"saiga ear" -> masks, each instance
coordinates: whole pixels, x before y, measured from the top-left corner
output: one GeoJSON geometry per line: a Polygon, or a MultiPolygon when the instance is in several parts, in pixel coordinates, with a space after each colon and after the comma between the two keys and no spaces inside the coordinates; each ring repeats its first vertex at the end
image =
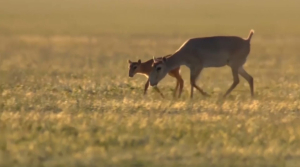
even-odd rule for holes
{"type": "Polygon", "coordinates": [[[132,63],[131,60],[128,60],[128,63],[131,64],[132,63]]]}
{"type": "Polygon", "coordinates": [[[153,60],[155,64],[156,60],[156,59],[153,55],[153,60]]]}
{"type": "Polygon", "coordinates": [[[141,60],[139,58],[138,63],[141,64],[141,60]]]}
{"type": "Polygon", "coordinates": [[[163,59],[164,64],[167,60],[164,56],[163,59]]]}

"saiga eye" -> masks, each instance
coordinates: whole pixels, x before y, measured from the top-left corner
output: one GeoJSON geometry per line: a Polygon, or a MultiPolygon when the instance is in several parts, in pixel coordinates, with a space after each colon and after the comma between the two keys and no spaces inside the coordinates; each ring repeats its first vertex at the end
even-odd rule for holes
{"type": "Polygon", "coordinates": [[[161,69],[161,67],[156,68],[157,71],[160,71],[161,69]]]}

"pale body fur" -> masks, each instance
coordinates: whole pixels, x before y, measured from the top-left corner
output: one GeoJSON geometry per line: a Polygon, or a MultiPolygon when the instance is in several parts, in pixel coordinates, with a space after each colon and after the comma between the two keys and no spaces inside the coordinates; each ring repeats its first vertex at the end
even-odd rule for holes
{"type": "Polygon", "coordinates": [[[247,39],[235,36],[218,36],[198,38],[193,38],[188,40],[172,55],[166,58],[160,59],[155,59],[154,57],[153,69],[149,77],[151,87],[157,85],[162,78],[171,70],[180,66],[183,65],[187,66],[190,70],[191,94],[191,99],[193,96],[193,88],[195,87],[200,93],[204,95],[208,95],[195,83],[203,68],[214,67],[221,67],[227,65],[231,67],[233,78],[233,82],[231,86],[227,91],[224,96],[224,97],[228,95],[236,86],[239,82],[239,74],[248,81],[250,88],[251,94],[253,97],[253,77],[246,72],[243,67],[246,61],[247,57],[250,52],[250,41],[254,32],[252,29],[247,39]]]}
{"type": "MultiPolygon", "coordinates": [[[[128,59],[129,67],[129,77],[133,77],[136,74],[141,74],[147,77],[147,80],[144,87],[144,93],[145,95],[149,86],[149,76],[152,70],[152,65],[154,61],[155,60],[151,59],[145,62],[141,62],[141,60],[136,61],[138,62],[133,62],[129,60],[128,59]]],[[[182,96],[181,95],[184,83],[184,82],[180,74],[180,67],[176,67],[168,72],[169,75],[175,78],[176,78],[177,81],[176,86],[174,92],[174,96],[175,98],[178,88],[179,90],[179,92],[178,97],[182,96]]],[[[162,97],[164,97],[160,90],[156,87],[156,90],[160,93],[162,97]]]]}

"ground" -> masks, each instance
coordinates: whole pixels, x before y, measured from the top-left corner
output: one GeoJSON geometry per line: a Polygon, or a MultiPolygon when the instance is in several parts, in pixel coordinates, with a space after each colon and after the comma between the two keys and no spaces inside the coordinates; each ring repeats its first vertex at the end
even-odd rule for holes
{"type": "Polygon", "coordinates": [[[300,164],[300,94],[299,45],[300,41],[299,2],[294,0],[278,1],[241,1],[235,0],[223,1],[219,0],[209,1],[141,1],[135,0],[121,1],[113,0],[109,1],[49,0],[40,1],[36,0],[15,0],[1,2],[0,11],[0,166],[6,167],[18,166],[43,167],[68,166],[177,167],[181,166],[232,167],[267,167],[294,167],[300,164]],[[163,99],[150,87],[146,96],[143,95],[143,86],[147,79],[143,76],[128,77],[128,59],[136,61],[140,58],[145,61],[155,56],[163,56],[174,52],[187,39],[193,37],[221,35],[232,35],[247,37],[251,28],[256,30],[251,42],[251,52],[244,68],[254,77],[255,97],[251,98],[248,84],[242,77],[240,83],[227,99],[220,98],[233,82],[230,67],[204,69],[197,83],[212,96],[207,98],[195,91],[194,99],[189,99],[189,70],[185,67],[180,68],[185,83],[183,95],[180,99],[174,99],[171,94],[175,86],[175,80],[168,76],[158,85],[167,98],[163,99]]]}

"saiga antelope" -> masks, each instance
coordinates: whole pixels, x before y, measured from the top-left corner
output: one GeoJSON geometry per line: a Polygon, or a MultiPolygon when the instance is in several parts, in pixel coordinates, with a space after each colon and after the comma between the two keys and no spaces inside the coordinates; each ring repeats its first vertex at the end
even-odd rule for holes
{"type": "Polygon", "coordinates": [[[156,86],[163,77],[170,71],[182,65],[187,66],[190,70],[190,78],[191,90],[190,97],[193,98],[193,88],[195,87],[202,95],[209,96],[206,92],[203,91],[200,87],[196,85],[196,79],[200,74],[203,68],[214,67],[222,67],[226,65],[230,66],[232,72],[233,78],[233,82],[229,89],[226,92],[223,97],[225,97],[238,85],[239,81],[239,74],[248,81],[250,88],[251,96],[254,96],[253,87],[253,77],[247,73],[243,67],[246,61],[247,57],[250,52],[250,42],[252,37],[254,33],[254,30],[251,30],[247,39],[235,36],[217,36],[197,38],[193,38],[188,40],[172,55],[161,59],[157,59],[153,57],[153,69],[150,74],[149,78],[151,86],[156,86]]]}
{"type": "MultiPolygon", "coordinates": [[[[145,62],[141,62],[140,58],[137,62],[133,62],[129,60],[128,59],[129,67],[129,77],[133,77],[136,74],[142,74],[146,76],[148,78],[146,83],[145,84],[144,89],[144,93],[145,95],[149,86],[149,75],[152,70],[153,59],[151,59],[145,62]]],[[[184,83],[184,82],[180,74],[180,67],[175,67],[177,68],[174,68],[168,72],[167,73],[171,76],[175,78],[176,78],[177,81],[176,86],[174,92],[174,97],[176,97],[177,89],[179,89],[179,92],[178,97],[182,96],[181,95],[184,83]]],[[[163,98],[164,96],[161,92],[157,87],[155,87],[156,91],[158,91],[163,98]]],[[[160,59],[162,58],[158,58],[157,60],[160,59]]]]}

